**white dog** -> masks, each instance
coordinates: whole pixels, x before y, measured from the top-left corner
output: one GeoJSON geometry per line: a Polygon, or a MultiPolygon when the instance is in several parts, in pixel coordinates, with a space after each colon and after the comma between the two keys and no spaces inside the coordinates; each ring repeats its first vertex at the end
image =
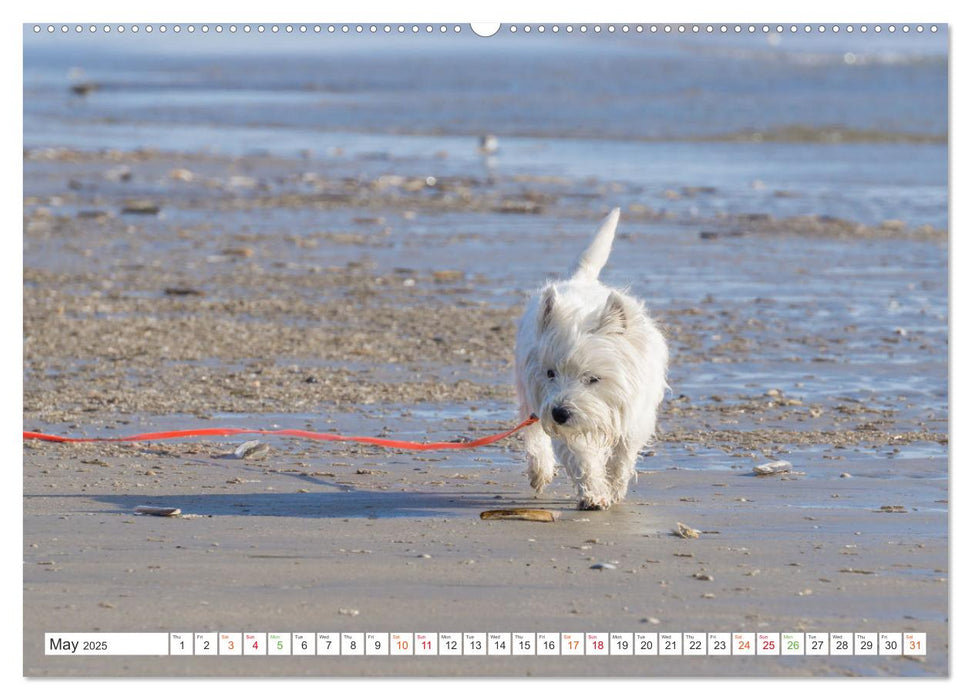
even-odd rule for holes
{"type": "Polygon", "coordinates": [[[553,480],[557,463],[564,466],[577,487],[579,509],[606,509],[625,497],[640,449],[654,438],[658,407],[665,391],[668,350],[662,334],[645,311],[643,303],[621,291],[604,286],[597,278],[609,255],[621,210],[615,208],[604,220],[592,242],[579,259],[569,281],[549,282],[529,303],[518,328],[516,352],[517,389],[523,419],[533,413],[540,420],[526,428],[525,437],[529,480],[538,494],[553,480]]]}

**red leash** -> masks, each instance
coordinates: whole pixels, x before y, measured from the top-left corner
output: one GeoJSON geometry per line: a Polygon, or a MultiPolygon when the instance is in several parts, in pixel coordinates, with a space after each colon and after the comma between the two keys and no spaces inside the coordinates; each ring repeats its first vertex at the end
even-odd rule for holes
{"type": "Polygon", "coordinates": [[[291,429],[272,430],[225,428],[212,428],[136,434],[131,436],[111,438],[72,438],[36,432],[23,431],[23,440],[35,439],[50,442],[73,443],[112,442],[138,442],[202,436],[229,436],[245,434],[274,435],[324,441],[349,442],[368,444],[404,450],[425,451],[456,449],[472,449],[497,442],[536,422],[536,416],[531,416],[515,427],[507,431],[466,442],[449,442],[423,443],[367,437],[353,437],[291,429]]]}

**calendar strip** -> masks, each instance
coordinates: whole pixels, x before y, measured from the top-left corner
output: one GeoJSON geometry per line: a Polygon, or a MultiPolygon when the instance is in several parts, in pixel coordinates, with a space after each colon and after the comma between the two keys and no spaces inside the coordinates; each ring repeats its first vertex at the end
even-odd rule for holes
{"type": "Polygon", "coordinates": [[[424,632],[185,632],[181,633],[46,633],[44,642],[46,655],[71,656],[358,656],[379,657],[402,656],[771,656],[926,656],[926,633],[902,632],[575,632],[564,633],[540,632],[424,632]]]}

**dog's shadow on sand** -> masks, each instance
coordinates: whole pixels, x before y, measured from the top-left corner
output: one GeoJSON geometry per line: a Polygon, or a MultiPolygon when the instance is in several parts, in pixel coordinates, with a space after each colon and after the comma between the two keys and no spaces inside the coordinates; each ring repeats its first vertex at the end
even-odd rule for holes
{"type": "Polygon", "coordinates": [[[244,516],[310,518],[358,518],[377,519],[390,518],[477,517],[481,511],[514,508],[538,508],[561,511],[574,509],[574,502],[566,500],[537,499],[517,493],[475,492],[452,493],[350,490],[341,492],[197,494],[145,495],[113,494],[61,496],[97,501],[110,505],[119,512],[133,514],[136,507],[145,506],[180,509],[183,516],[244,516]]]}

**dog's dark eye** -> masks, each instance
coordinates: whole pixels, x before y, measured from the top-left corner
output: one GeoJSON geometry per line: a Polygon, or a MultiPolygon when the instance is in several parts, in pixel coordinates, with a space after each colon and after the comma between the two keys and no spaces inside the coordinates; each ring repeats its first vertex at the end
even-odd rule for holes
{"type": "Polygon", "coordinates": [[[552,369],[548,369],[546,374],[548,378],[552,379],[556,377],[556,372],[552,369]]]}
{"type": "Polygon", "coordinates": [[[600,378],[595,376],[592,376],[588,377],[587,382],[589,384],[594,384],[600,381],[600,378]]]}

